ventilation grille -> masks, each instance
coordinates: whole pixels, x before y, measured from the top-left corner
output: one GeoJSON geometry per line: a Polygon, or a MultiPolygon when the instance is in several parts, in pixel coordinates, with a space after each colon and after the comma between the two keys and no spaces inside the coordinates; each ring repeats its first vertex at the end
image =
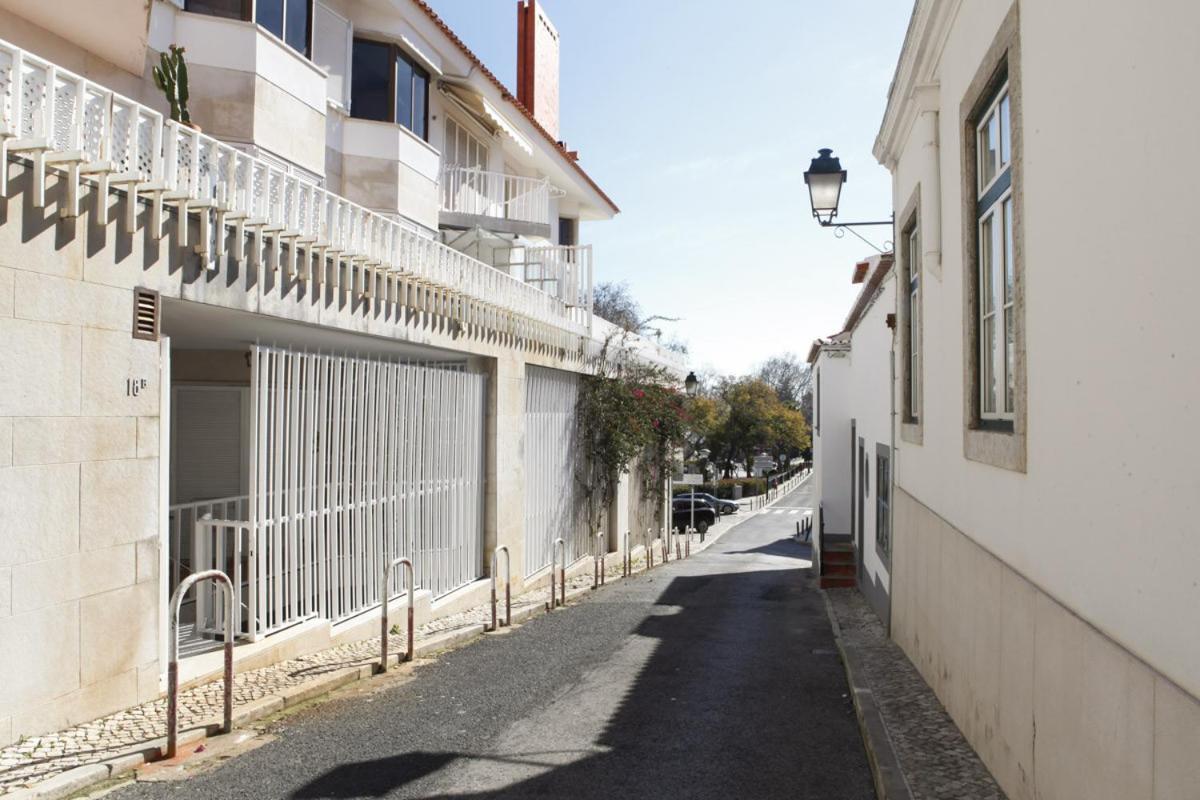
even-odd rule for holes
{"type": "Polygon", "coordinates": [[[160,296],[158,292],[149,289],[137,288],[134,292],[133,321],[133,338],[155,341],[159,339],[160,325],[160,296]]]}

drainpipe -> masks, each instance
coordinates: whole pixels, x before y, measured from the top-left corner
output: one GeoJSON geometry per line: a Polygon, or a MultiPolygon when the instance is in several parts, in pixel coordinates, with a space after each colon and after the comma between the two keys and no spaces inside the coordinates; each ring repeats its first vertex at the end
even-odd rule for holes
{"type": "MultiPolygon", "coordinates": [[[[898,463],[896,440],[897,413],[896,408],[896,370],[895,365],[897,330],[893,328],[890,355],[890,446],[891,468],[889,472],[889,491],[888,517],[889,543],[889,562],[888,567],[889,585],[887,594],[888,602],[887,637],[891,639],[894,585],[893,557],[895,544],[894,509],[896,500],[895,489],[895,479],[898,463]]],[[[900,288],[893,261],[893,280],[895,288],[895,304],[898,312],[900,300],[900,288]]],[[[895,319],[899,319],[898,313],[895,319]]]]}

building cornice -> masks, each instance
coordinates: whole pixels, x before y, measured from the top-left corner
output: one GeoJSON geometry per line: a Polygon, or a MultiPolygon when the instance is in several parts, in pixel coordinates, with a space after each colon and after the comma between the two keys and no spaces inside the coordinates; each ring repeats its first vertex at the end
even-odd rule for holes
{"type": "Polygon", "coordinates": [[[938,72],[941,54],[962,0],[917,0],[889,91],[887,107],[872,151],[878,162],[890,170],[894,169],[900,153],[917,118],[924,112],[937,110],[939,89],[938,72]]]}

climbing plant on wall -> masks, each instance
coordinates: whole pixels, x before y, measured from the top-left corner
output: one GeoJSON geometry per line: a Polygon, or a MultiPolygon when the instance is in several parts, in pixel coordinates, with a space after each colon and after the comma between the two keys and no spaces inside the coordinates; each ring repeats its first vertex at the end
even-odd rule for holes
{"type": "Polygon", "coordinates": [[[579,479],[586,499],[590,531],[599,530],[604,512],[611,506],[619,477],[637,461],[643,497],[654,498],[659,515],[665,502],[666,482],[672,471],[675,450],[682,444],[687,418],[685,398],[677,388],[678,380],[665,369],[627,358],[609,360],[607,342],[595,374],[586,376],[581,381],[577,410],[581,454],[579,479]]]}

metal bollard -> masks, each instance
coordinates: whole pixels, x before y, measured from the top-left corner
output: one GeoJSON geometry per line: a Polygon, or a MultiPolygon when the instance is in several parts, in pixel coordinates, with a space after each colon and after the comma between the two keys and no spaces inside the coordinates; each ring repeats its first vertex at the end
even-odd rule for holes
{"type": "Polygon", "coordinates": [[[605,572],[606,544],[603,532],[597,532],[596,537],[598,541],[596,551],[594,555],[594,590],[605,583],[605,572]]]}
{"type": "Polygon", "coordinates": [[[491,626],[489,630],[494,632],[498,629],[497,610],[497,597],[496,584],[498,572],[498,555],[503,551],[505,558],[505,593],[506,613],[505,626],[511,626],[511,560],[508,548],[504,545],[500,545],[494,550],[491,571],[491,626]]]}
{"type": "Polygon", "coordinates": [[[631,532],[627,530],[624,535],[624,565],[623,577],[630,577],[632,573],[632,561],[631,544],[630,540],[631,536],[631,532]]]}
{"type": "Polygon", "coordinates": [[[194,584],[204,580],[215,580],[223,587],[226,601],[224,655],[224,700],[222,732],[229,733],[232,729],[234,615],[240,610],[235,607],[233,584],[229,577],[221,570],[208,570],[191,574],[181,582],[171,597],[170,606],[170,627],[168,647],[167,728],[166,758],[174,758],[177,752],[178,689],[179,613],[183,597],[194,584]]]}
{"type": "Polygon", "coordinates": [[[555,539],[552,546],[552,556],[550,578],[550,599],[547,605],[547,612],[552,611],[555,606],[565,604],[565,585],[566,553],[565,542],[561,537],[555,539]],[[560,583],[562,596],[557,604],[555,601],[555,576],[554,572],[555,564],[555,555],[560,552],[560,544],[561,546],[561,564],[560,583]]]}
{"type": "Polygon", "coordinates": [[[675,551],[677,560],[683,558],[682,547],[680,540],[680,535],[678,531],[675,531],[674,537],[675,547],[675,551]]]}
{"type": "Polygon", "coordinates": [[[380,672],[388,672],[388,660],[389,631],[388,618],[389,613],[388,604],[388,584],[392,570],[398,563],[407,566],[408,576],[407,641],[407,646],[404,661],[412,661],[414,654],[414,612],[415,590],[415,571],[411,560],[407,558],[397,558],[384,567],[381,594],[381,641],[380,672]]]}

